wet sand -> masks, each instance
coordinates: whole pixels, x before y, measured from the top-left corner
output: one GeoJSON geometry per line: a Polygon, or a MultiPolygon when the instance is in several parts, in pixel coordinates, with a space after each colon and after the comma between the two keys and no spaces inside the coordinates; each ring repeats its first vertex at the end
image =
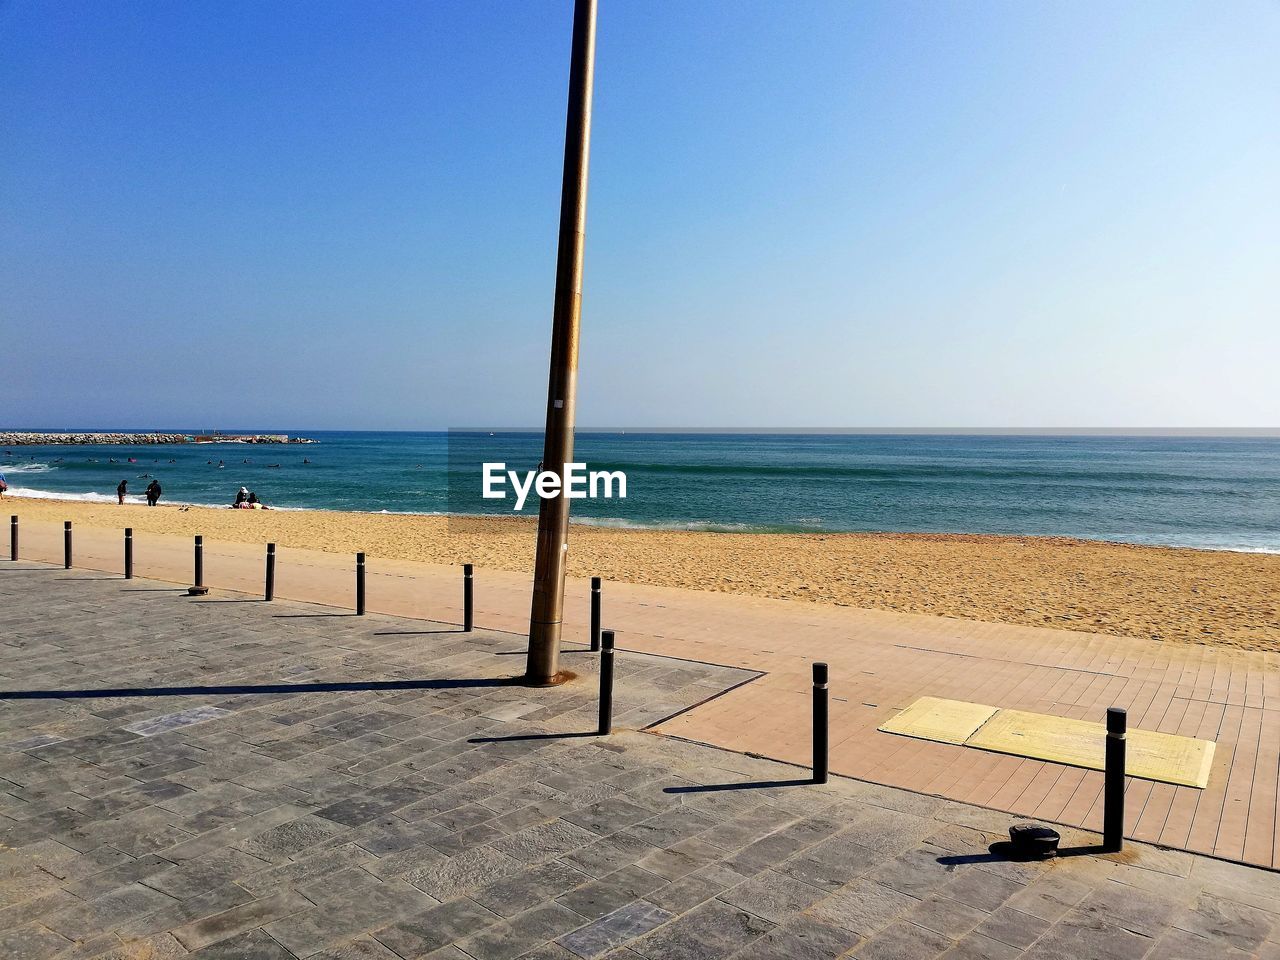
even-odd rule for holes
{"type": "MultiPolygon", "coordinates": [[[[657,585],[1010,623],[1070,628],[1109,634],[1280,652],[1280,555],[1136,546],[1061,538],[901,534],[736,534],[573,526],[570,544],[570,574],[657,585]]],[[[484,568],[531,572],[535,520],[520,518],[454,518],[312,511],[255,511],[29,500],[6,496],[0,503],[0,514],[143,532],[205,536],[211,540],[279,545],[438,563],[472,562],[484,568]]]]}

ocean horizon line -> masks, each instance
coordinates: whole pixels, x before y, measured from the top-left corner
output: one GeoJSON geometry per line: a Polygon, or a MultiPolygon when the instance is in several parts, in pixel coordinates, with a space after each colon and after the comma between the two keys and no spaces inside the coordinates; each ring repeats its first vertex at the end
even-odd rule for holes
{"type": "MultiPolygon", "coordinates": [[[[1280,427],[925,427],[765,427],[708,426],[704,427],[629,426],[579,426],[574,429],[579,434],[624,434],[670,436],[857,436],[880,437],[905,436],[921,437],[938,436],[1042,437],[1193,438],[1280,438],[1280,427]]],[[[448,427],[422,428],[261,427],[197,428],[164,426],[82,426],[0,427],[0,433],[67,434],[100,433],[215,435],[231,436],[285,434],[293,437],[308,434],[332,434],[445,436],[451,434],[543,434],[543,426],[467,425],[448,427]]]]}

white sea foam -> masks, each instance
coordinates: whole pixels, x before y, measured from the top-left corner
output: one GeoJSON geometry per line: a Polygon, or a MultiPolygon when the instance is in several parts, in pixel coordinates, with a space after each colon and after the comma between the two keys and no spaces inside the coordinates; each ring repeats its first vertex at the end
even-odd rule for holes
{"type": "Polygon", "coordinates": [[[49,464],[39,463],[21,463],[17,464],[0,464],[0,473],[9,474],[44,473],[51,472],[59,468],[49,464]]]}
{"type": "MultiPolygon", "coordinates": [[[[95,493],[70,493],[50,491],[31,488],[11,487],[7,494],[13,496],[34,499],[102,503],[115,503],[117,499],[114,495],[95,493]]],[[[135,499],[126,496],[127,500],[135,499]]]]}
{"type": "MultiPolygon", "coordinates": [[[[79,493],[43,490],[32,488],[11,487],[5,496],[10,496],[42,500],[111,504],[116,504],[118,500],[116,494],[105,494],[94,492],[79,493]]],[[[231,504],[188,501],[162,498],[162,506],[189,506],[211,508],[230,508],[231,504]]],[[[270,505],[271,510],[292,512],[310,510],[318,508],[270,505]]],[[[125,497],[126,504],[145,504],[145,496],[130,494],[125,497]]]]}
{"type": "MultiPolygon", "coordinates": [[[[31,499],[108,504],[115,504],[119,501],[116,495],[93,492],[79,493],[60,491],[51,491],[32,488],[11,487],[7,495],[31,499]]],[[[225,507],[229,504],[202,503],[174,500],[162,500],[166,505],[210,507],[225,507]]],[[[126,504],[145,504],[145,496],[129,494],[125,498],[126,504]]],[[[285,509],[303,509],[301,508],[281,508],[285,509]]]]}
{"type": "Polygon", "coordinates": [[[642,530],[659,530],[705,532],[760,532],[765,528],[755,525],[743,523],[694,520],[690,521],[635,521],[622,518],[594,517],[574,517],[573,522],[582,525],[642,530]]]}

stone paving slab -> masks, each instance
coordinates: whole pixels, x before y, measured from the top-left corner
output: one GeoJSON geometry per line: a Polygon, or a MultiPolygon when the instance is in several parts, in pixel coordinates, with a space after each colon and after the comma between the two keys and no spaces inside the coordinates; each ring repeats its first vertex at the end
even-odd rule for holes
{"type": "Polygon", "coordinates": [[[5,562],[0,582],[0,957],[71,960],[164,958],[414,960],[753,958],[1280,957],[1280,874],[1135,843],[1115,857],[1089,853],[1094,835],[1065,830],[1063,840],[1081,853],[1040,864],[1011,862],[995,846],[1010,823],[1007,814],[843,778],[815,787],[794,767],[646,732],[645,727],[755,676],[750,671],[628,653],[619,657],[615,735],[596,737],[596,656],[573,647],[564,657],[579,679],[559,688],[534,690],[507,682],[522,669],[523,638],[490,630],[467,634],[424,622],[224,595],[192,600],[166,585],[5,562]]]}

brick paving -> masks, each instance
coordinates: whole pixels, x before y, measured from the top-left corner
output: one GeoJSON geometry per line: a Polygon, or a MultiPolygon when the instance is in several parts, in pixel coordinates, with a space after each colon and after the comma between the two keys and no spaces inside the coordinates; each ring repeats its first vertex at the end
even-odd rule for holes
{"type": "MultiPolygon", "coordinates": [[[[617,734],[596,738],[596,656],[574,648],[564,658],[579,679],[557,689],[527,689],[504,681],[522,668],[522,637],[377,615],[360,618],[329,608],[220,595],[193,601],[162,582],[112,579],[25,563],[0,566],[0,689],[0,956],[8,958],[162,958],[413,960],[747,958],[1280,957],[1280,874],[1137,844],[1114,858],[1083,854],[1047,863],[1016,863],[991,850],[1009,819],[986,809],[842,778],[825,787],[802,784],[803,770],[642,730],[753,677],[744,670],[627,652],[618,662],[617,734]]],[[[1067,830],[1064,842],[1085,847],[1097,838],[1067,830]]]]}

